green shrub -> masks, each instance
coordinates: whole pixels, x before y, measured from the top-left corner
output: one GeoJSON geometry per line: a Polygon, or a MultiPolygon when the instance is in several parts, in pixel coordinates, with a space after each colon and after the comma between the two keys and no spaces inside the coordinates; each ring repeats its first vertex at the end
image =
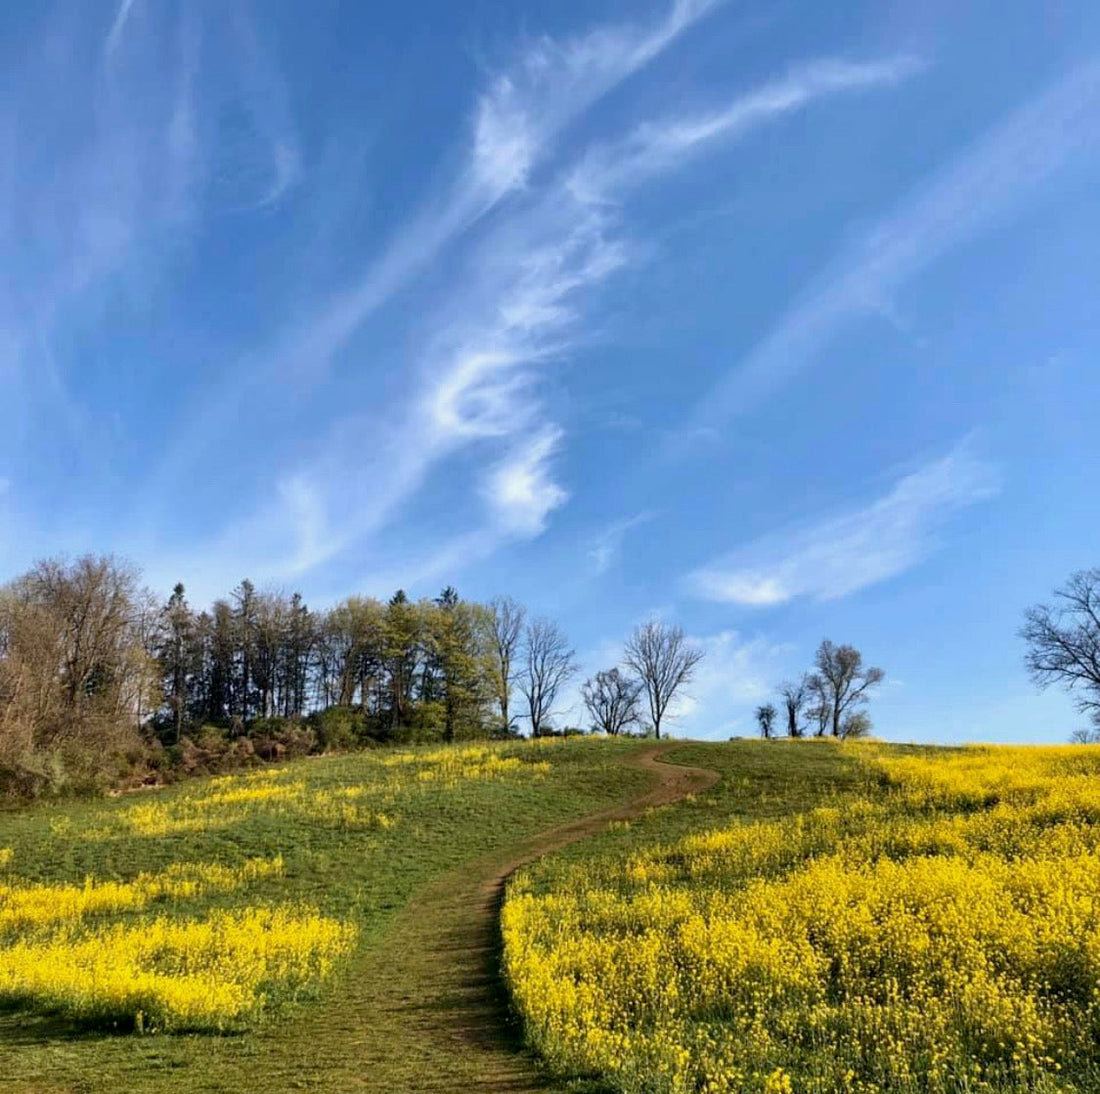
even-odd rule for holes
{"type": "Polygon", "coordinates": [[[352,748],[361,743],[366,736],[366,720],[361,712],[351,707],[334,707],[312,714],[307,721],[316,735],[318,747],[322,751],[332,751],[352,748]]]}

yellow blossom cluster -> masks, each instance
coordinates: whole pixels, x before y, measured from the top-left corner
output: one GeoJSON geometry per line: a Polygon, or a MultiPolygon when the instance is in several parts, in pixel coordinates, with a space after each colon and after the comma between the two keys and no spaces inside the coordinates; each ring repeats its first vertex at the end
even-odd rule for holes
{"type": "Polygon", "coordinates": [[[506,971],[533,1043],[560,1068],[601,1076],[623,1092],[733,1092],[964,1094],[981,1091],[1083,1094],[1100,1088],[1100,748],[901,750],[866,744],[845,747],[864,772],[863,789],[831,806],[791,817],[692,834],[675,843],[577,865],[528,870],[513,882],[503,913],[506,971]]]}
{"type": "MultiPolygon", "coordinates": [[[[368,787],[330,787],[311,785],[302,779],[287,778],[282,771],[264,771],[241,776],[226,776],[210,780],[201,787],[163,801],[145,801],[132,804],[114,813],[108,825],[86,830],[84,838],[99,840],[132,836],[155,837],[191,832],[201,832],[235,827],[257,815],[284,815],[308,820],[331,827],[365,830],[390,827],[395,819],[378,807],[377,801],[366,803],[356,800],[368,795],[368,787]]],[[[375,799],[383,793],[384,787],[376,785],[369,788],[375,799]]]]}
{"type": "Polygon", "coordinates": [[[213,911],[204,919],[147,918],[89,929],[66,928],[44,937],[33,937],[0,947],[0,999],[56,1010],[83,1020],[133,1023],[136,1027],[223,1029],[259,1011],[271,995],[290,997],[328,975],[338,959],[350,949],[356,935],[353,927],[322,916],[310,908],[290,907],[213,911]]]}
{"type": "Polygon", "coordinates": [[[436,782],[455,786],[463,781],[493,779],[510,774],[525,773],[543,775],[551,769],[551,763],[544,761],[529,762],[517,756],[502,755],[500,749],[491,745],[477,744],[456,747],[452,746],[429,750],[401,752],[387,756],[383,761],[387,767],[409,770],[419,782],[436,782]]]}
{"type": "Polygon", "coordinates": [[[14,857],[14,850],[9,847],[0,847],[0,869],[6,868],[10,865],[14,857]]]}
{"type": "Polygon", "coordinates": [[[175,863],[159,873],[140,873],[132,881],[124,882],[86,878],[82,884],[25,884],[15,879],[0,883],[0,939],[9,931],[26,928],[36,928],[55,923],[72,923],[90,916],[142,910],[152,903],[168,899],[188,899],[213,891],[228,892],[263,878],[281,875],[284,869],[282,857],[277,856],[271,859],[252,858],[235,869],[213,863],[175,863]]]}
{"type": "Polygon", "coordinates": [[[156,906],[239,889],[284,873],[283,859],[251,858],[235,868],[211,863],[176,863],[157,873],[141,873],[128,883],[87,878],[82,885],[23,883],[17,879],[0,884],[0,1000],[56,1010],[84,1020],[127,1022],[164,1028],[222,1028],[258,1011],[272,997],[290,996],[326,977],[336,959],[350,948],[355,933],[352,927],[295,906],[214,910],[204,919],[141,914],[156,906]]]}

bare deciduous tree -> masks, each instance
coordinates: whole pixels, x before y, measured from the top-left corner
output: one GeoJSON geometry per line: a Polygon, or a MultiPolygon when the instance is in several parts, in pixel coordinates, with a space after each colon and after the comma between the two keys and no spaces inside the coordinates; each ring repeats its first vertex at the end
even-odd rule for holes
{"type": "Polygon", "coordinates": [[[546,619],[535,619],[527,624],[524,637],[524,667],[516,682],[526,701],[533,737],[541,736],[548,727],[558,695],[562,687],[576,671],[575,654],[564,634],[556,624],[546,619]]]}
{"type": "Polygon", "coordinates": [[[771,739],[774,722],[777,715],[777,710],[770,702],[757,707],[755,713],[761,736],[766,739],[771,739]]]}
{"type": "Polygon", "coordinates": [[[660,739],[660,730],[670,702],[678,690],[692,679],[696,667],[703,656],[703,651],[687,642],[681,628],[651,621],[636,628],[626,646],[624,660],[641,681],[647,698],[650,715],[656,738],[660,739]]]}
{"type": "Polygon", "coordinates": [[[861,652],[849,645],[837,646],[825,639],[818,648],[815,660],[817,670],[815,688],[821,695],[829,714],[829,722],[833,737],[840,737],[844,718],[856,707],[868,701],[868,691],[881,682],[884,677],[883,669],[872,667],[864,668],[861,652]]]}
{"type": "Polygon", "coordinates": [[[1100,719],[1100,568],[1075,573],[1055,593],[1055,605],[1038,605],[1028,609],[1020,634],[1027,643],[1026,665],[1035,683],[1042,688],[1058,683],[1072,693],[1080,711],[1100,719]]]}
{"type": "Polygon", "coordinates": [[[1080,727],[1073,730],[1069,736],[1070,743],[1077,744],[1100,744],[1100,725],[1087,727],[1080,727]]]}
{"type": "Polygon", "coordinates": [[[809,693],[808,677],[804,675],[796,681],[786,681],[780,685],[779,692],[784,704],[787,721],[787,735],[792,738],[801,737],[803,733],[801,718],[809,693]]]}
{"type": "Polygon", "coordinates": [[[630,678],[617,668],[607,671],[597,672],[594,677],[585,682],[582,688],[582,697],[596,728],[609,735],[618,735],[628,726],[639,720],[638,704],[642,688],[641,682],[630,678]]]}
{"type": "Polygon", "coordinates": [[[814,729],[814,735],[821,738],[828,732],[832,714],[827,687],[823,678],[816,673],[806,676],[806,680],[808,708],[807,715],[814,729]]]}
{"type": "Polygon", "coordinates": [[[502,728],[506,731],[513,727],[509,707],[515,672],[514,664],[521,640],[526,609],[510,597],[498,597],[489,602],[490,620],[490,632],[489,641],[493,665],[493,681],[500,710],[502,728]]]}
{"type": "Polygon", "coordinates": [[[155,676],[145,642],[148,637],[147,601],[134,570],[110,557],[86,556],[76,561],[46,560],[0,590],[0,772],[19,785],[30,787],[64,779],[95,781],[114,767],[118,756],[137,744],[136,731],[153,695],[155,676]]]}

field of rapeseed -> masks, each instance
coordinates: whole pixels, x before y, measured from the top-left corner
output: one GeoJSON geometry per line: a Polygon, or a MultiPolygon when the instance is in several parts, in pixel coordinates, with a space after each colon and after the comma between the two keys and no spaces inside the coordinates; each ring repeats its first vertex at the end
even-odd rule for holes
{"type": "MultiPolygon", "coordinates": [[[[561,1071],[601,1076],[622,1091],[961,1094],[980,1091],[1089,1092],[1100,1090],[1100,747],[899,749],[869,744],[835,747],[855,777],[834,799],[792,815],[703,828],[664,842],[642,842],[582,862],[538,865],[514,881],[503,914],[506,970],[531,1040],[561,1071]]],[[[797,765],[799,753],[835,746],[760,743],[757,747],[797,765]]]]}
{"type": "Polygon", "coordinates": [[[420,817],[464,796],[474,784],[539,781],[551,770],[543,749],[475,745],[372,754],[346,759],[312,761],[224,777],[81,809],[38,809],[16,817],[6,826],[20,844],[0,847],[0,1003],[114,1028],[212,1030],[243,1027],[275,1003],[313,995],[352,950],[369,907],[357,894],[310,885],[310,863],[319,864],[330,851],[354,845],[365,859],[382,852],[381,838],[411,826],[407,838],[416,839],[420,817]]]}

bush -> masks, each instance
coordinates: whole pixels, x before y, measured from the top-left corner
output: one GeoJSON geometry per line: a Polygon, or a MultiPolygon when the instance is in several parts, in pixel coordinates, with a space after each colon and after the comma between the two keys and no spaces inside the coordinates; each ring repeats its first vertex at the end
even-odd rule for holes
{"type": "Polygon", "coordinates": [[[192,738],[196,747],[204,751],[219,755],[228,748],[228,737],[226,731],[220,727],[205,723],[192,738]]]}
{"type": "Polygon", "coordinates": [[[352,748],[362,742],[366,736],[366,721],[362,713],[350,707],[332,707],[311,715],[308,721],[316,736],[318,746],[321,751],[332,751],[352,748]]]}
{"type": "Polygon", "coordinates": [[[849,714],[845,719],[841,727],[841,736],[846,739],[856,739],[869,737],[872,729],[872,723],[867,714],[861,711],[856,711],[849,714]]]}
{"type": "Polygon", "coordinates": [[[281,760],[308,754],[317,750],[318,738],[312,727],[294,719],[278,717],[253,720],[248,727],[248,738],[254,746],[254,753],[265,760],[281,760]]]}

